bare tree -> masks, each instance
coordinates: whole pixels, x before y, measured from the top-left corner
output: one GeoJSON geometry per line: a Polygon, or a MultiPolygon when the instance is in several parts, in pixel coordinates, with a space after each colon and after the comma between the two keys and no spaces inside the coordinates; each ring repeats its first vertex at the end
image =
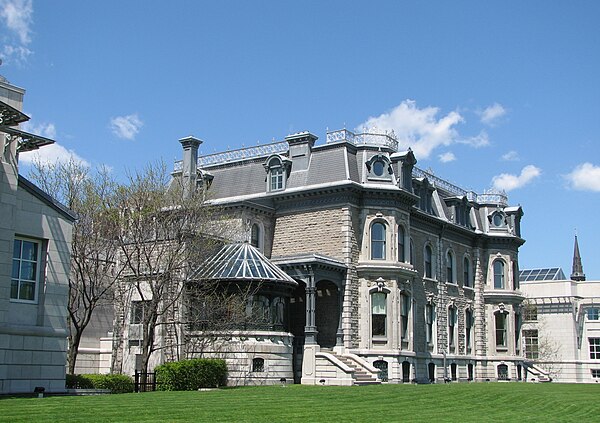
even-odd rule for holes
{"type": "Polygon", "coordinates": [[[116,186],[107,168],[93,170],[80,162],[71,160],[67,162],[47,163],[35,162],[30,175],[46,192],[66,205],[77,214],[78,219],[75,223],[72,238],[71,270],[69,280],[68,318],[69,322],[68,351],[68,373],[74,374],[79,346],[83,335],[98,307],[111,301],[114,286],[120,274],[116,261],[115,236],[118,229],[107,207],[116,186]]]}
{"type": "Polygon", "coordinates": [[[150,164],[142,171],[129,174],[128,183],[120,187],[111,206],[114,221],[118,222],[120,230],[116,238],[121,262],[124,268],[120,282],[131,298],[139,301],[135,313],[141,327],[141,371],[146,374],[151,355],[154,351],[178,341],[167,339],[178,334],[165,334],[165,330],[179,320],[179,307],[182,293],[190,267],[203,261],[213,250],[216,240],[212,233],[216,225],[216,209],[204,205],[204,195],[187,195],[180,180],[171,178],[164,163],[150,164]]]}

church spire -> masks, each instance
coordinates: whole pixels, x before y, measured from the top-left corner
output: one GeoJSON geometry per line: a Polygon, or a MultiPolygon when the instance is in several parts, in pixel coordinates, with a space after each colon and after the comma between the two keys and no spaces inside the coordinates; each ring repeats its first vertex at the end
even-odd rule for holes
{"type": "Polygon", "coordinates": [[[571,276],[571,280],[580,281],[585,281],[586,277],[583,271],[583,267],[578,244],[577,235],[575,235],[574,251],[573,258],[572,272],[571,276]]]}

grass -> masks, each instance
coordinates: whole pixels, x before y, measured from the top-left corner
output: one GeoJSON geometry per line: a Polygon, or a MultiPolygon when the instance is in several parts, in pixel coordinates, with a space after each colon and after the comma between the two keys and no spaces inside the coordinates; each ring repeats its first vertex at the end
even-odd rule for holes
{"type": "Polygon", "coordinates": [[[178,422],[184,421],[207,422],[298,422],[329,421],[333,422],[464,421],[482,422],[489,421],[520,421],[583,422],[600,420],[600,385],[497,383],[454,384],[444,385],[385,385],[354,387],[288,386],[252,387],[195,392],[160,392],[80,397],[14,398],[0,399],[0,421],[55,422],[178,422]]]}

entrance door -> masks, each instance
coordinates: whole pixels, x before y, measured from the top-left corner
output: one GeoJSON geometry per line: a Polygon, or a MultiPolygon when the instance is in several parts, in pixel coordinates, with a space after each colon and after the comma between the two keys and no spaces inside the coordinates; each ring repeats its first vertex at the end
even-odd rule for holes
{"type": "Polygon", "coordinates": [[[318,333],[317,337],[317,341],[320,346],[324,348],[333,348],[336,343],[336,336],[338,327],[340,311],[338,290],[335,284],[330,281],[319,281],[316,285],[315,319],[318,333]]]}

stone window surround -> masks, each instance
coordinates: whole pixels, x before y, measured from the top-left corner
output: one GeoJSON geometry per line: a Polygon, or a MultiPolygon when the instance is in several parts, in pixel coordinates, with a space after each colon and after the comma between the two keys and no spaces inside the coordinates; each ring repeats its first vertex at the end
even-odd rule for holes
{"type": "Polygon", "coordinates": [[[251,220],[250,223],[250,237],[249,235],[250,244],[262,252],[264,251],[264,233],[265,235],[264,225],[261,221],[255,220],[251,220]],[[257,234],[256,245],[254,245],[254,228],[257,228],[258,233],[257,234]]]}
{"type": "Polygon", "coordinates": [[[424,317],[426,333],[426,341],[429,349],[435,351],[437,342],[437,326],[436,305],[434,301],[432,296],[430,296],[427,301],[424,308],[424,317]]]}
{"type": "Polygon", "coordinates": [[[375,340],[379,342],[387,342],[388,334],[391,333],[388,326],[390,322],[389,314],[390,306],[389,304],[391,296],[391,291],[387,288],[383,286],[375,286],[368,290],[369,296],[369,309],[370,311],[369,316],[371,321],[369,325],[369,330],[370,336],[372,341],[375,340]],[[385,294],[385,318],[384,335],[373,335],[373,294],[385,294]]]}
{"type": "Polygon", "coordinates": [[[446,265],[444,271],[445,279],[447,284],[458,285],[456,257],[452,248],[447,248],[445,256],[445,263],[446,265]],[[448,275],[448,269],[451,273],[451,281],[448,275]],[[449,261],[450,258],[450,263],[449,261]]]}
{"type": "Polygon", "coordinates": [[[469,254],[463,254],[463,288],[474,289],[474,279],[472,262],[471,258],[469,254]]]}
{"type": "Polygon", "coordinates": [[[436,257],[434,245],[430,241],[426,241],[423,247],[423,278],[431,280],[437,280],[436,267],[437,269],[436,262],[436,257]],[[430,262],[431,269],[431,273],[432,274],[428,275],[427,256],[427,248],[429,247],[431,254],[430,253],[431,259],[431,264],[430,262]]]}

